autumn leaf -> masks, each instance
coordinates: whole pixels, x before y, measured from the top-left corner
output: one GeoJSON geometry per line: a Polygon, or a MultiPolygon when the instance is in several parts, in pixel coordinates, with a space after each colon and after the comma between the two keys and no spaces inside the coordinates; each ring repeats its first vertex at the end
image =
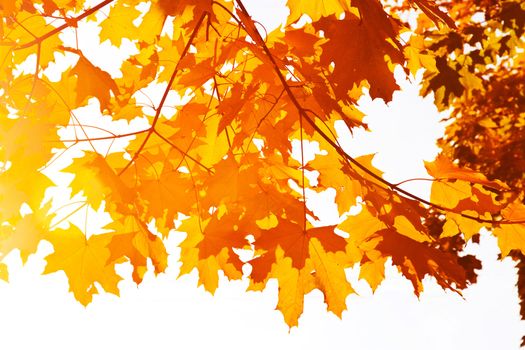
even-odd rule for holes
{"type": "Polygon", "coordinates": [[[54,252],[46,258],[47,263],[44,273],[46,274],[58,271],[63,271],[68,278],[69,282],[70,290],[78,301],[84,305],[86,305],[91,302],[93,295],[98,294],[99,290],[95,283],[99,284],[107,292],[119,295],[119,291],[117,285],[122,278],[115,273],[114,267],[114,263],[107,263],[111,253],[107,247],[112,236],[107,234],[95,235],[87,238],[81,230],[75,226],[71,226],[66,230],[59,229],[52,231],[48,239],[53,244],[54,252]]]}
{"type": "Polygon", "coordinates": [[[377,233],[382,238],[376,249],[383,254],[392,257],[393,262],[404,276],[411,281],[414,288],[414,292],[418,295],[423,291],[422,279],[427,275],[435,277],[438,284],[445,289],[450,289],[458,291],[466,287],[467,281],[464,269],[457,265],[457,257],[450,253],[440,251],[439,249],[433,248],[423,243],[413,241],[394,231],[387,229],[377,233]]]}
{"type": "Polygon", "coordinates": [[[284,320],[289,327],[298,326],[298,317],[302,314],[304,305],[304,295],[310,291],[313,287],[313,282],[310,276],[292,266],[290,258],[285,258],[280,247],[276,252],[276,262],[271,271],[276,277],[279,283],[279,290],[277,308],[283,315],[284,320]]]}
{"type": "Polygon", "coordinates": [[[328,41],[321,45],[323,52],[320,62],[327,65],[334,64],[333,71],[330,77],[337,97],[342,101],[349,101],[348,91],[352,90],[354,85],[359,86],[362,80],[366,80],[369,84],[371,98],[381,97],[386,101],[391,101],[392,93],[399,88],[393,78],[389,66],[389,62],[402,63],[403,57],[397,45],[396,28],[378,3],[372,2],[368,5],[360,1],[357,6],[362,18],[357,17],[354,13],[346,13],[345,19],[339,20],[334,16],[320,19],[314,26],[317,30],[323,30],[328,41]],[[373,27],[382,29],[379,30],[369,30],[373,27]],[[351,42],[346,39],[352,37],[351,42]]]}
{"type": "MultiPolygon", "coordinates": [[[[468,241],[475,235],[479,233],[484,226],[483,224],[475,220],[457,214],[451,213],[447,213],[447,220],[443,226],[443,230],[440,237],[451,237],[456,235],[462,233],[466,241],[468,241]]],[[[466,211],[465,214],[475,215],[475,212],[470,212],[466,211]]]]}
{"type": "Polygon", "coordinates": [[[108,260],[111,263],[117,262],[123,257],[128,258],[134,269],[132,275],[134,281],[138,284],[141,282],[147,269],[147,260],[150,259],[153,265],[155,274],[164,272],[167,266],[167,254],[162,240],[154,234],[139,220],[132,216],[126,216],[115,222],[106,228],[111,229],[118,233],[113,236],[107,247],[110,253],[108,260]]]}
{"type": "Polygon", "coordinates": [[[73,163],[62,171],[67,172],[74,173],[75,177],[71,183],[70,186],[73,191],[73,194],[81,192],[86,196],[88,201],[95,209],[99,208],[103,200],[110,198],[116,202],[125,203],[130,203],[133,199],[133,195],[122,181],[108,165],[105,159],[98,153],[90,152],[82,158],[75,158],[73,163]]]}
{"type": "Polygon", "coordinates": [[[364,262],[360,267],[360,271],[359,278],[365,280],[369,285],[373,291],[377,290],[377,289],[384,279],[385,277],[385,264],[388,258],[380,256],[374,259],[364,262]]]}
{"type": "Polygon", "coordinates": [[[311,238],[309,246],[309,253],[312,260],[315,271],[315,281],[319,289],[323,292],[328,309],[341,318],[343,312],[346,308],[346,297],[354,291],[350,284],[346,278],[344,267],[336,261],[333,254],[327,253],[320,242],[317,238],[311,238]]]}
{"type": "Polygon", "coordinates": [[[139,30],[133,23],[142,13],[131,4],[127,4],[122,2],[117,2],[110,10],[109,16],[111,16],[111,20],[103,21],[101,25],[100,39],[101,43],[108,39],[112,45],[119,47],[122,45],[122,39],[129,37],[135,37],[139,35],[139,30]]]}
{"type": "Polygon", "coordinates": [[[438,180],[462,180],[471,183],[476,183],[499,190],[504,190],[509,188],[503,182],[496,180],[490,181],[483,174],[467,168],[461,168],[448,159],[444,155],[440,155],[432,162],[425,162],[425,166],[429,174],[438,180]]]}
{"type": "Polygon", "coordinates": [[[280,247],[284,252],[285,256],[291,258],[293,268],[301,269],[305,264],[307,259],[310,255],[309,248],[310,240],[314,238],[318,239],[325,249],[332,252],[340,251],[344,251],[346,243],[344,239],[335,233],[333,226],[311,228],[306,230],[299,224],[284,221],[279,223],[276,227],[268,230],[262,230],[260,236],[257,237],[254,244],[256,249],[262,249],[269,258],[264,265],[258,264],[254,266],[254,272],[260,274],[262,270],[269,274],[271,268],[271,264],[274,260],[277,247],[280,247]]]}
{"type": "Polygon", "coordinates": [[[79,105],[91,97],[96,97],[99,101],[101,110],[109,109],[110,107],[111,92],[116,95],[119,95],[119,89],[115,82],[109,74],[91,63],[80,50],[68,48],[64,48],[65,51],[72,52],[79,56],[77,63],[70,71],[69,74],[77,76],[77,80],[78,84],[76,89],[77,95],[76,103],[79,105]]]}
{"type": "Polygon", "coordinates": [[[5,225],[0,228],[0,251],[6,256],[11,250],[18,249],[23,262],[27,261],[29,255],[36,253],[41,240],[48,238],[50,224],[53,216],[48,214],[52,203],[47,203],[44,207],[36,209],[33,213],[28,214],[24,216],[12,226],[5,225]]]}
{"type": "Polygon", "coordinates": [[[513,202],[502,211],[502,217],[510,223],[502,224],[494,229],[494,234],[498,239],[498,244],[503,256],[507,256],[511,250],[518,250],[525,253],[525,222],[525,205],[520,202],[513,202]],[[517,223],[512,224],[513,220],[517,223]]]}

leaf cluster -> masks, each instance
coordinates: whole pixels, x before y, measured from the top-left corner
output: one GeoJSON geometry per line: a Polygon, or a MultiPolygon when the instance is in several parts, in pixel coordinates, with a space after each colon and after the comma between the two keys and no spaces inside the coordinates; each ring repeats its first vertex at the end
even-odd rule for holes
{"type": "MultiPolygon", "coordinates": [[[[483,227],[494,231],[504,256],[513,250],[525,251],[523,194],[511,192],[508,185],[518,186],[497,171],[487,178],[477,160],[464,169],[444,155],[426,164],[432,186],[430,199],[421,198],[384,179],[372,163],[373,155],[354,158],[339,144],[336,125],[367,128],[356,102],[365,93],[389,101],[398,87],[392,74],[399,65],[408,74],[424,70],[423,94],[434,92],[438,107],[457,107],[454,117],[485,114],[500,107],[499,121],[484,122],[483,140],[519,138],[508,128],[523,127],[522,100],[509,88],[501,95],[499,86],[522,84],[523,73],[515,65],[523,61],[523,5],[518,1],[474,1],[439,4],[430,0],[415,0],[394,6],[374,0],[289,0],[287,24],[268,32],[253,19],[242,1],[105,0],[101,2],[44,0],[38,1],[0,1],[0,253],[2,258],[17,248],[24,260],[36,251],[40,240],[50,241],[55,251],[48,256],[45,273],[63,271],[68,277],[71,291],[80,302],[87,305],[101,289],[118,295],[117,263],[129,262],[133,267],[132,279],[139,284],[148,270],[161,274],[167,267],[166,239],[171,235],[185,235],[180,247],[181,275],[197,269],[200,283],[212,294],[218,286],[220,272],[230,279],[248,278],[250,290],[263,290],[271,278],[279,282],[278,308],[289,326],[296,326],[303,309],[304,295],[317,288],[323,293],[329,310],[340,316],[353,289],[344,269],[360,266],[360,277],[375,290],[384,278],[384,265],[388,259],[410,280],[417,295],[423,291],[422,280],[429,275],[444,288],[459,292],[475,281],[479,260],[462,252],[466,242],[473,240],[483,227]],[[333,190],[340,220],[330,226],[319,221],[319,207],[309,206],[309,195],[333,190]],[[89,26],[97,28],[96,40],[109,52],[121,52],[109,70],[82,40],[89,26]],[[95,212],[108,218],[109,225],[99,228],[90,219],[95,212]],[[406,14],[419,13],[416,27],[410,27],[406,14]],[[57,193],[65,186],[69,190],[66,205],[57,193]],[[53,179],[66,179],[55,185],[53,179]]],[[[469,138],[471,130],[455,123],[458,134],[448,133],[457,139],[469,138]]],[[[492,150],[475,145],[481,138],[471,144],[483,154],[492,150]]],[[[7,278],[6,265],[0,265],[1,276],[7,278]]]]}

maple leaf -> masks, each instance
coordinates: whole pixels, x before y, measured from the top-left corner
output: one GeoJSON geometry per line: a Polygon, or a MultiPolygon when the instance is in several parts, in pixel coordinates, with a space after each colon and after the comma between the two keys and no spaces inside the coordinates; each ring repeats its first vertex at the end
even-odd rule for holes
{"type": "MultiPolygon", "coordinates": [[[[471,239],[475,234],[476,236],[484,226],[483,224],[472,219],[464,217],[460,215],[452,213],[447,213],[447,219],[443,227],[440,237],[451,237],[456,235],[462,233],[464,237],[467,241],[471,239]]],[[[466,214],[474,215],[476,213],[472,211],[468,212],[467,210],[466,214]]]]}
{"type": "Polygon", "coordinates": [[[339,264],[333,256],[327,253],[317,237],[310,239],[309,249],[309,253],[315,269],[315,278],[316,284],[323,293],[329,310],[341,317],[343,311],[346,310],[346,297],[354,291],[349,282],[347,281],[343,265],[339,264]]]}
{"type": "Polygon", "coordinates": [[[76,103],[79,105],[87,99],[91,97],[95,97],[99,100],[101,111],[110,108],[110,91],[119,96],[119,88],[109,74],[91,63],[83,54],[80,50],[69,48],[62,48],[66,51],[72,52],[78,55],[79,59],[74,67],[70,70],[69,74],[77,76],[79,82],[76,89],[77,95],[76,103]]]}
{"type": "Polygon", "coordinates": [[[113,229],[116,233],[111,239],[107,247],[110,253],[108,260],[109,263],[116,262],[122,257],[128,258],[133,267],[133,272],[132,276],[135,283],[140,284],[147,269],[147,258],[151,259],[154,269],[155,274],[166,271],[167,263],[167,254],[163,243],[161,239],[149,231],[146,225],[135,217],[131,216],[126,216],[108,226],[107,229],[113,229]]]}
{"type": "Polygon", "coordinates": [[[119,295],[119,291],[117,285],[122,278],[115,273],[114,267],[115,263],[108,263],[110,252],[107,246],[114,235],[108,234],[94,235],[88,238],[84,234],[80,229],[75,226],[70,226],[68,230],[58,229],[50,232],[48,239],[52,244],[54,248],[54,252],[46,258],[47,263],[44,273],[46,274],[58,271],[63,271],[66,275],[69,281],[70,290],[78,301],[84,305],[86,305],[91,302],[93,295],[99,292],[96,282],[107,292],[119,295]]]}
{"type": "Polygon", "coordinates": [[[508,189],[508,186],[499,180],[489,180],[483,174],[464,167],[460,168],[444,155],[440,155],[432,162],[425,162],[425,166],[429,174],[439,180],[461,180],[472,183],[476,183],[499,190],[504,190],[508,189]]]}
{"type": "Polygon", "coordinates": [[[518,223],[512,224],[502,224],[494,229],[494,234],[498,239],[498,244],[503,256],[507,256],[511,250],[518,250],[525,253],[525,224],[522,222],[525,221],[525,205],[520,202],[514,202],[501,211],[503,218],[511,222],[515,221],[518,223]]]}
{"type": "Polygon", "coordinates": [[[335,201],[338,205],[338,209],[340,215],[346,212],[357,203],[357,198],[362,195],[361,183],[357,180],[346,174],[346,164],[338,159],[332,152],[326,155],[316,155],[315,159],[309,162],[307,166],[309,170],[316,170],[320,172],[318,183],[325,188],[334,188],[336,191],[336,196],[335,201]],[[340,163],[339,167],[333,165],[338,163],[340,163]]]}
{"type": "Polygon", "coordinates": [[[272,262],[274,261],[277,247],[280,247],[284,252],[285,256],[291,258],[293,267],[299,269],[305,266],[306,259],[310,256],[309,249],[309,243],[312,238],[318,239],[325,249],[331,252],[344,251],[346,244],[345,239],[334,232],[334,226],[330,226],[311,228],[305,230],[302,225],[286,221],[280,221],[276,227],[268,230],[261,230],[260,236],[257,236],[254,245],[256,249],[263,249],[265,252],[263,257],[267,255],[268,259],[259,260],[252,261],[253,271],[254,275],[265,276],[270,272],[272,262]]]}
{"type": "Polygon", "coordinates": [[[299,270],[293,267],[290,258],[285,258],[281,249],[276,250],[276,262],[272,268],[272,272],[277,278],[279,286],[277,309],[283,314],[285,322],[290,327],[297,326],[299,316],[303,313],[304,299],[304,295],[313,289],[313,282],[306,270],[299,270]]]}
{"type": "Polygon", "coordinates": [[[403,63],[403,56],[399,49],[399,44],[396,38],[396,28],[378,3],[357,2],[361,18],[349,12],[343,20],[339,20],[334,16],[322,18],[314,24],[315,29],[323,31],[328,41],[321,45],[323,52],[320,62],[328,66],[333,63],[333,72],[330,77],[337,98],[343,101],[351,101],[347,93],[353,89],[354,85],[359,86],[362,80],[367,80],[370,87],[370,95],[374,98],[379,97],[387,101],[391,100],[393,92],[399,88],[392,76],[388,61],[399,63],[403,63]],[[378,30],[371,30],[371,28],[381,28],[378,30]],[[354,39],[348,41],[349,36],[354,39]]]}
{"type": "Polygon", "coordinates": [[[370,259],[369,261],[362,262],[360,269],[359,278],[365,280],[369,285],[374,292],[385,278],[385,264],[388,258],[380,256],[374,259],[370,259]]]}
{"type": "Polygon", "coordinates": [[[88,202],[97,210],[100,206],[102,201],[109,198],[118,203],[126,203],[126,205],[133,202],[134,195],[127,187],[108,164],[106,160],[99,154],[94,152],[88,152],[83,158],[75,158],[72,164],[62,171],[75,174],[75,177],[71,183],[70,186],[74,194],[82,191],[87,198],[88,202]]]}
{"type": "Polygon", "coordinates": [[[53,216],[48,213],[52,204],[50,203],[41,208],[36,209],[35,212],[26,215],[17,221],[15,225],[11,226],[3,225],[0,230],[0,251],[6,256],[12,249],[19,249],[22,261],[25,263],[30,254],[36,253],[39,244],[42,239],[47,239],[49,227],[53,216]]]}
{"type": "Polygon", "coordinates": [[[140,195],[140,201],[149,215],[159,219],[159,226],[164,221],[168,228],[172,228],[173,222],[179,213],[188,213],[195,204],[196,200],[196,193],[189,175],[176,171],[170,171],[166,169],[157,177],[142,178],[140,185],[136,187],[140,195]]]}
{"type": "Polygon", "coordinates": [[[399,270],[411,281],[414,288],[414,292],[418,295],[423,291],[422,279],[427,275],[435,277],[437,282],[444,288],[458,291],[466,287],[467,281],[464,269],[457,264],[457,257],[450,253],[441,251],[435,248],[430,247],[424,243],[416,242],[390,229],[386,229],[376,233],[382,238],[377,247],[381,253],[392,257],[393,263],[398,266],[399,270]]]}
{"type": "Polygon", "coordinates": [[[141,12],[131,5],[123,2],[117,2],[111,9],[108,18],[101,23],[100,41],[103,42],[108,39],[114,46],[121,46],[123,38],[135,37],[139,35],[139,31],[137,27],[133,25],[133,20],[137,19],[141,14],[141,12]],[[111,16],[111,20],[109,20],[109,16],[111,16]]]}
{"type": "Polygon", "coordinates": [[[238,279],[242,277],[242,263],[238,257],[229,246],[243,246],[245,241],[242,230],[236,230],[232,227],[221,227],[219,222],[213,218],[209,221],[213,224],[209,229],[207,222],[202,222],[197,218],[191,218],[184,221],[179,229],[189,232],[187,238],[180,244],[182,260],[183,263],[180,269],[180,275],[187,274],[196,268],[199,272],[199,285],[203,285],[205,289],[211,293],[214,293],[218,286],[218,274],[219,270],[223,270],[227,277],[234,279],[238,279]],[[227,233],[235,233],[237,237],[228,237],[227,233]],[[224,241],[228,241],[225,247],[224,241]]]}

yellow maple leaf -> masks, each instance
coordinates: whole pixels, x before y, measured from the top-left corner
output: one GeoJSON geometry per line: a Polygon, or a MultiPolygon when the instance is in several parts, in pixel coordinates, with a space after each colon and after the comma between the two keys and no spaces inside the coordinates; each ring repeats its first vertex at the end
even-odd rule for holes
{"type": "Polygon", "coordinates": [[[436,180],[432,183],[431,190],[431,194],[430,199],[432,203],[448,208],[452,209],[456,207],[461,200],[472,197],[472,188],[471,184],[465,181],[459,180],[453,182],[436,180]]]}
{"type": "Polygon", "coordinates": [[[155,274],[164,272],[167,266],[167,253],[163,241],[149,230],[146,224],[136,217],[132,215],[126,215],[107,226],[108,229],[112,229],[115,233],[107,247],[111,253],[108,262],[116,262],[123,257],[127,257],[134,268],[132,276],[135,283],[141,283],[147,268],[147,260],[151,259],[155,274]]]}
{"type": "Polygon", "coordinates": [[[364,263],[360,266],[360,273],[359,278],[365,280],[369,285],[374,292],[385,278],[385,264],[387,260],[387,257],[383,257],[379,256],[377,259],[371,260],[364,263]]]}
{"type": "Polygon", "coordinates": [[[304,269],[298,270],[292,266],[292,259],[284,256],[284,251],[278,247],[275,253],[275,262],[272,268],[272,274],[278,281],[279,287],[277,308],[283,315],[285,322],[290,327],[298,326],[298,320],[303,311],[304,303],[304,295],[313,289],[314,285],[313,279],[309,273],[304,273],[308,270],[304,269]]]}
{"type": "Polygon", "coordinates": [[[139,34],[139,30],[133,23],[142,13],[134,7],[129,1],[125,2],[116,2],[114,6],[112,7],[108,16],[100,25],[101,30],[100,35],[100,41],[103,42],[109,40],[112,45],[119,47],[122,43],[123,38],[137,37],[139,34]]]}
{"type": "Polygon", "coordinates": [[[131,191],[127,187],[110,166],[104,157],[95,152],[86,152],[82,158],[75,158],[72,164],[62,170],[76,175],[69,186],[74,194],[81,192],[86,196],[88,202],[96,210],[99,208],[103,200],[110,198],[116,202],[123,203],[127,206],[132,204],[135,196],[135,194],[131,191]]]}
{"type": "Polygon", "coordinates": [[[502,215],[505,220],[518,222],[514,224],[502,224],[493,230],[493,234],[497,237],[499,246],[503,257],[507,256],[511,250],[518,250],[525,254],[525,224],[521,221],[525,221],[525,205],[519,201],[517,201],[512,203],[503,210],[502,211],[502,215]]]}
{"type": "Polygon", "coordinates": [[[48,204],[32,213],[25,215],[11,227],[5,225],[0,227],[0,250],[4,255],[15,249],[19,249],[22,262],[26,262],[29,255],[35,253],[41,240],[47,238],[49,226],[53,216],[48,213],[51,203],[48,204]]]}
{"type": "Polygon", "coordinates": [[[94,235],[88,238],[75,226],[71,225],[68,229],[58,229],[51,232],[48,239],[53,246],[54,252],[46,258],[47,264],[43,274],[47,274],[59,271],[63,271],[68,278],[69,282],[70,290],[78,301],[84,305],[89,304],[92,300],[93,295],[98,293],[97,283],[107,292],[119,295],[118,283],[122,278],[116,274],[114,267],[115,263],[107,263],[111,253],[107,247],[113,235],[109,234],[94,235]]]}
{"type": "Polygon", "coordinates": [[[350,284],[346,278],[344,267],[336,262],[332,253],[327,253],[320,242],[317,238],[311,238],[309,248],[310,255],[315,271],[315,279],[317,287],[323,292],[328,309],[341,318],[343,310],[346,310],[346,297],[354,291],[350,284]]]}
{"type": "MultiPolygon", "coordinates": [[[[472,236],[480,232],[481,229],[484,225],[481,223],[472,219],[467,218],[455,213],[446,213],[446,220],[442,231],[441,238],[454,236],[460,233],[463,233],[465,240],[468,241],[472,238],[472,236]]],[[[475,215],[476,213],[472,211],[465,211],[464,214],[475,215]]]]}

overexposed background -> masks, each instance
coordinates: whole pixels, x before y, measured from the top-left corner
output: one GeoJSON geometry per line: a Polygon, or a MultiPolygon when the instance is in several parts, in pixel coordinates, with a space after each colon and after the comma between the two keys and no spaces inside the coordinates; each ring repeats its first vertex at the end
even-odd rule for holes
{"type": "MultiPolygon", "coordinates": [[[[173,235],[168,244],[171,262],[167,273],[155,277],[149,274],[138,288],[129,278],[121,283],[121,298],[106,294],[95,296],[92,304],[85,308],[77,302],[68,291],[67,281],[63,273],[41,276],[45,263],[42,258],[50,249],[50,244],[42,243],[38,253],[23,266],[15,253],[6,257],[11,267],[10,284],[0,282],[0,349],[209,349],[313,349],[324,348],[370,350],[395,349],[405,350],[434,349],[518,349],[525,327],[520,320],[514,264],[511,260],[497,261],[498,248],[494,238],[484,233],[480,245],[470,245],[469,250],[483,260],[483,269],[476,284],[465,291],[463,298],[454,293],[442,291],[431,279],[425,280],[425,291],[419,300],[414,296],[410,283],[401,277],[394,268],[388,268],[386,280],[373,295],[365,283],[357,282],[358,270],[347,271],[359,295],[352,295],[347,298],[348,309],[341,319],[327,312],[321,293],[316,291],[306,296],[304,313],[299,322],[299,327],[289,330],[279,312],[274,310],[277,302],[277,287],[273,281],[263,293],[245,291],[248,282],[229,282],[223,279],[214,297],[197,286],[196,273],[178,279],[177,246],[179,237],[173,235]]],[[[400,79],[404,91],[394,94],[394,101],[387,106],[380,100],[372,101],[362,98],[361,105],[372,133],[356,132],[353,137],[342,133],[344,147],[353,155],[376,153],[374,164],[385,172],[388,179],[394,181],[426,176],[422,159],[431,160],[436,154],[435,140],[444,130],[439,123],[440,117],[430,99],[418,98],[417,85],[400,79]]],[[[254,17],[268,28],[274,28],[286,12],[282,1],[271,0],[260,1],[247,1],[248,8],[254,17]]],[[[408,189],[426,195],[428,184],[410,183],[408,189]]],[[[83,41],[93,58],[100,47],[87,38],[83,41]]],[[[119,268],[124,276],[130,276],[129,265],[119,268]]],[[[95,64],[109,65],[102,55],[95,64]]]]}

